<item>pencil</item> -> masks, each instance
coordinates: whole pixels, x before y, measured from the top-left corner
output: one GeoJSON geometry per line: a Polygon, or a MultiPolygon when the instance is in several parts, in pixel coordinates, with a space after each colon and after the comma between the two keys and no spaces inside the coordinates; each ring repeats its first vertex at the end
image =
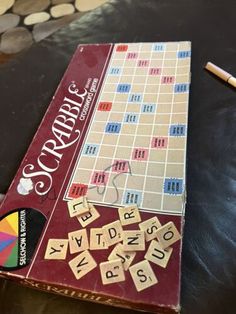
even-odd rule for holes
{"type": "Polygon", "coordinates": [[[236,78],[232,75],[214,64],[208,61],[205,67],[206,69],[214,74],[218,77],[220,78],[234,87],[236,87],[236,78]]]}

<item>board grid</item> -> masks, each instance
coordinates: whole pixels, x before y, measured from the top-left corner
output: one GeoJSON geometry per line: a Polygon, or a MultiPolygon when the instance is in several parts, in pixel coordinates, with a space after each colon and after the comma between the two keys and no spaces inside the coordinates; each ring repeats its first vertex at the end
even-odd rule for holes
{"type": "Polygon", "coordinates": [[[179,214],[183,214],[184,206],[186,153],[188,102],[190,78],[190,67],[191,47],[189,42],[162,43],[115,44],[104,80],[82,148],[78,156],[64,199],[68,200],[86,194],[92,203],[110,206],[122,206],[137,203],[141,210],[153,212],[179,214]]]}

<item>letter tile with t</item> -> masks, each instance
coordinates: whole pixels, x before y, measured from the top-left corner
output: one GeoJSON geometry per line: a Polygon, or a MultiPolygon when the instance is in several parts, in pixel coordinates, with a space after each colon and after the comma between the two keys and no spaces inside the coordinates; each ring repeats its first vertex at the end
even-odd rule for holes
{"type": "Polygon", "coordinates": [[[102,228],[91,228],[90,231],[90,249],[93,250],[107,249],[107,247],[104,236],[102,228]]]}

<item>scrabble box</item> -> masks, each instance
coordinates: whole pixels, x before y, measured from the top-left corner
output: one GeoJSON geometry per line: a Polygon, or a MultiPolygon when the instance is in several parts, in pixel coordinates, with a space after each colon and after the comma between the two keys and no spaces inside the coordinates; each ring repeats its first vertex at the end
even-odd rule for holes
{"type": "Polygon", "coordinates": [[[184,219],[186,187],[185,180],[188,104],[190,72],[191,46],[189,42],[170,42],[166,43],[146,43],[79,45],[38,129],[0,208],[0,275],[31,287],[72,297],[110,305],[158,313],[178,313],[180,309],[181,250],[184,219]]]}

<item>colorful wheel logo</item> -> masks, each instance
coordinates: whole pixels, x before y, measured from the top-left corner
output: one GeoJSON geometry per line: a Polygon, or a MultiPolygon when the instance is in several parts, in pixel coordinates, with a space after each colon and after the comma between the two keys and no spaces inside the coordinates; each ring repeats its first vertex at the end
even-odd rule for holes
{"type": "Polygon", "coordinates": [[[8,270],[19,269],[28,265],[32,258],[35,249],[42,232],[46,219],[44,215],[38,211],[28,208],[20,208],[6,215],[0,219],[0,269],[4,270],[8,270]]]}

